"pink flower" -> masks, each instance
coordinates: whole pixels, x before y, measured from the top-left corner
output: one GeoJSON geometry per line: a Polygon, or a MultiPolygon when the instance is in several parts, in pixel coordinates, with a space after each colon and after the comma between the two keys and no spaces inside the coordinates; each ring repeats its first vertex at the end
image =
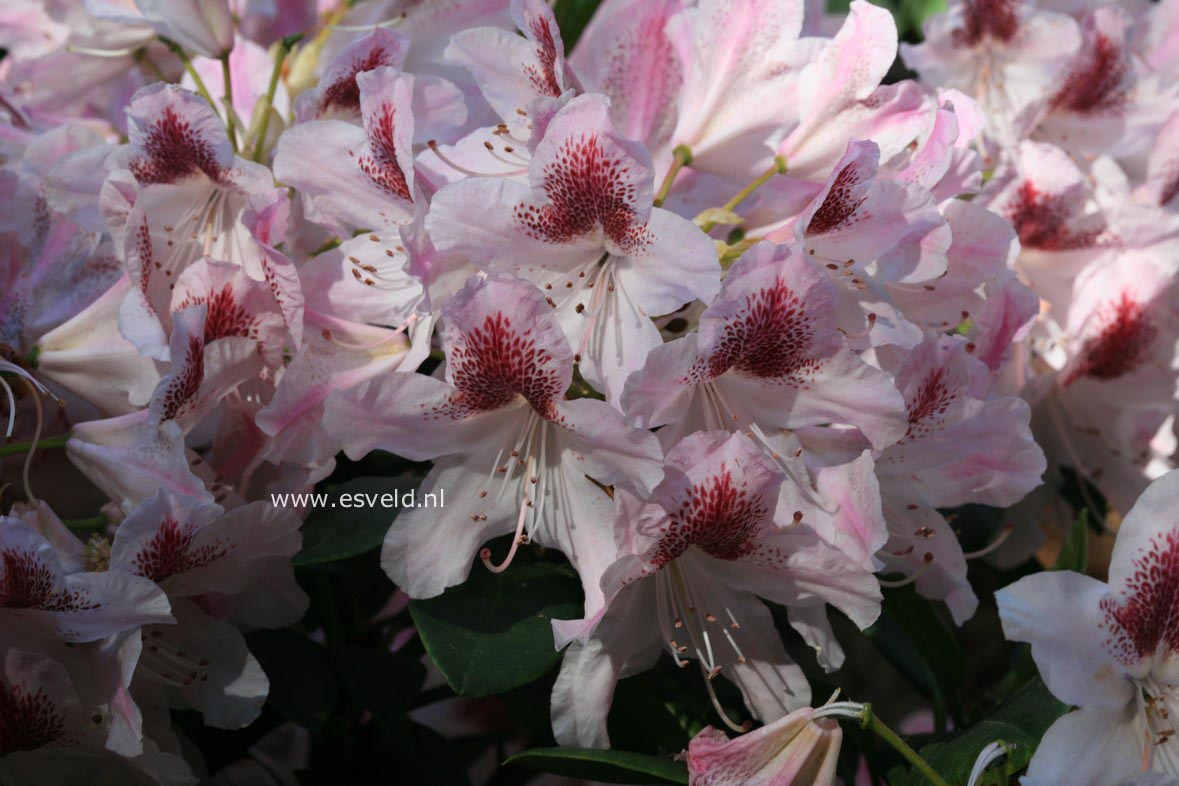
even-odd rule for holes
{"type": "Polygon", "coordinates": [[[272,175],[263,167],[234,155],[224,127],[213,109],[197,95],[163,82],[137,92],[128,108],[131,144],[114,156],[109,166],[124,166],[109,173],[103,194],[109,224],[126,257],[127,269],[135,286],[124,303],[121,321],[127,337],[149,356],[165,360],[172,290],[182,272],[204,256],[253,270],[262,270],[261,253],[243,219],[250,197],[271,191],[272,175]],[[153,329],[152,315],[160,325],[153,329]]]}
{"type": "Polygon", "coordinates": [[[109,576],[140,576],[155,582],[170,597],[177,624],[145,626],[143,650],[137,670],[142,696],[162,706],[189,706],[200,710],[207,724],[233,729],[247,725],[257,716],[268,690],[267,678],[248,650],[234,620],[256,627],[279,627],[296,621],[307,607],[307,598],[295,583],[289,560],[300,549],[299,518],[267,503],[254,503],[226,511],[218,505],[161,492],[132,509],[119,527],[111,548],[109,576]]]}
{"type": "Polygon", "coordinates": [[[275,177],[300,191],[308,218],[346,236],[359,229],[380,230],[408,222],[413,217],[415,192],[413,141],[415,133],[415,115],[413,105],[414,78],[389,67],[382,67],[353,76],[358,86],[363,128],[339,119],[317,120],[294,125],[280,137],[275,154],[275,177]]]}
{"type": "Polygon", "coordinates": [[[712,431],[689,436],[666,455],[664,480],[644,499],[616,490],[618,559],[605,573],[601,582],[607,600],[604,610],[583,620],[553,622],[558,648],[569,644],[552,696],[553,728],[559,744],[607,747],[606,719],[617,680],[650,668],[665,649],[682,665],[695,658],[712,694],[711,681],[721,674],[740,687],[751,714],[769,723],[810,702],[810,688],[800,669],[788,658],[761,597],[793,608],[818,611],[830,602],[864,628],[879,614],[880,589],[869,568],[823,541],[802,515],[779,503],[779,495],[793,494],[792,482],[746,435],[712,431]]]}
{"type": "Polygon", "coordinates": [[[648,352],[661,342],[651,317],[672,312],[694,299],[710,300],[719,286],[719,268],[713,243],[689,221],[652,205],[653,179],[650,156],[642,146],[619,135],[611,126],[604,97],[591,95],[574,98],[552,118],[531,159],[531,187],[507,179],[478,177],[450,184],[436,193],[425,226],[439,251],[478,260],[490,271],[512,272],[540,286],[574,349],[583,376],[616,403],[628,374],[640,367],[648,352]]]}
{"type": "MultiPolygon", "coordinates": [[[[96,675],[94,671],[102,662],[94,658],[83,666],[79,661],[72,670],[51,656],[14,647],[0,645],[0,704],[5,714],[4,734],[0,734],[0,757],[4,774],[18,782],[73,783],[82,771],[91,782],[119,783],[145,779],[171,786],[198,782],[181,757],[163,753],[150,740],[137,751],[117,751],[111,748],[104,734],[110,725],[109,707],[91,701],[97,685],[102,683],[107,675],[96,675]]],[[[139,640],[137,634],[122,649],[137,657],[139,640]]],[[[68,659],[80,661],[65,651],[61,653],[68,659]]]]}
{"type": "Polygon", "coordinates": [[[575,92],[579,92],[580,85],[565,60],[565,50],[553,11],[543,0],[511,0],[511,18],[523,36],[498,28],[479,28],[462,31],[453,36],[446,52],[447,59],[467,68],[486,100],[509,128],[527,134],[534,120],[528,116],[535,100],[540,99],[543,114],[550,114],[575,92]]]}
{"type": "Polygon", "coordinates": [[[842,739],[842,731],[837,721],[830,718],[813,719],[814,709],[803,707],[756,730],[731,739],[722,731],[709,725],[691,740],[686,756],[691,786],[836,786],[835,776],[842,739]]]}
{"type": "Polygon", "coordinates": [[[44,637],[73,642],[91,642],[140,625],[172,622],[168,601],[158,587],[150,581],[138,577],[86,572],[74,560],[66,565],[48,540],[23,520],[0,516],[0,616],[7,632],[18,633],[28,647],[44,637]]]}
{"type": "Polygon", "coordinates": [[[660,434],[667,447],[696,430],[724,428],[749,430],[769,452],[776,452],[775,437],[781,430],[821,424],[847,424],[860,429],[874,446],[884,448],[904,434],[903,402],[888,376],[851,353],[836,326],[836,287],[819,266],[792,249],[763,242],[752,247],[732,267],[718,296],[700,317],[700,331],[652,349],[643,368],[629,378],[622,400],[626,413],[646,428],[668,424],[660,434]]]}
{"type": "Polygon", "coordinates": [[[563,400],[572,378],[573,353],[542,293],[519,279],[498,275],[482,280],[474,278],[442,308],[443,344],[448,360],[445,381],[418,374],[392,373],[381,376],[350,394],[332,396],[327,405],[324,428],[343,440],[347,454],[358,459],[377,446],[414,460],[435,459],[435,465],[422,484],[421,493],[445,491],[448,501],[443,509],[417,508],[398,517],[386,538],[382,559],[385,570],[411,597],[431,597],[466,579],[474,555],[490,537],[515,531],[512,550],[529,539],[564,551],[578,570],[585,588],[587,613],[594,613],[602,603],[598,577],[616,555],[608,522],[611,501],[598,483],[645,492],[659,477],[659,447],[654,435],[628,426],[620,413],[602,402],[589,399],[563,400]]]}
{"type": "Polygon", "coordinates": [[[190,53],[215,58],[228,54],[233,47],[233,20],[228,0],[86,0],[87,10],[98,18],[136,26],[147,25],[158,34],[174,41],[190,53]]]}
{"type": "Polygon", "coordinates": [[[984,111],[990,135],[1004,145],[1013,145],[1026,135],[1026,113],[1048,97],[1082,43],[1080,26],[1067,15],[1037,8],[1035,4],[1001,0],[956,0],[946,13],[931,17],[925,24],[925,41],[918,45],[902,45],[901,54],[907,65],[917,71],[923,81],[937,86],[954,88],[977,98],[984,111]]]}

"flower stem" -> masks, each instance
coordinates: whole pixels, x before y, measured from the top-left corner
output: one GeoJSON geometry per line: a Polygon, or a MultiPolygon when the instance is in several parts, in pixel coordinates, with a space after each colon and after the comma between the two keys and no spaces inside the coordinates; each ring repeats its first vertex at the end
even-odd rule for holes
{"type": "Polygon", "coordinates": [[[161,36],[160,41],[181,60],[185,71],[193,80],[198,93],[216,110],[217,106],[202,78],[196,71],[187,52],[177,43],[161,36]]]}
{"type": "Polygon", "coordinates": [[[876,717],[870,704],[865,703],[861,716],[861,727],[870,730],[886,742],[900,754],[931,783],[937,786],[949,786],[947,782],[911,747],[898,735],[876,717]]]}
{"type": "Polygon", "coordinates": [[[686,145],[677,145],[673,151],[673,161],[656,195],[653,203],[655,207],[660,207],[664,202],[669,194],[675,179],[683,166],[692,164],[692,153],[686,145]]]}
{"type": "Polygon", "coordinates": [[[225,119],[228,135],[233,151],[237,154],[238,148],[233,93],[231,68],[229,61],[229,52],[220,57],[223,75],[223,93],[225,105],[225,119]]]}
{"type": "Polygon", "coordinates": [[[0,457],[24,454],[33,449],[35,444],[36,449],[48,449],[64,447],[69,438],[69,434],[62,434],[52,437],[43,438],[35,442],[31,441],[14,442],[0,445],[0,457]]]}
{"type": "Polygon", "coordinates": [[[279,48],[275,56],[275,61],[265,98],[264,109],[259,126],[257,140],[254,151],[253,159],[258,162],[262,162],[270,118],[270,112],[286,58],[294,46],[303,38],[302,33],[282,38],[279,48]]]}
{"type": "MultiPolygon", "coordinates": [[[[722,211],[731,212],[761,186],[770,180],[774,175],[787,173],[787,162],[783,156],[776,156],[773,165],[741,190],[720,209],[722,211]]],[[[709,221],[700,227],[706,233],[711,231],[716,225],[716,221],[709,221]]]]}
{"type": "Polygon", "coordinates": [[[66,527],[72,530],[91,530],[103,528],[109,523],[109,519],[104,515],[99,515],[94,517],[79,519],[67,519],[62,521],[66,527]]]}
{"type": "Polygon", "coordinates": [[[146,45],[135,50],[133,57],[136,62],[160,81],[168,81],[167,77],[156,63],[152,59],[147,51],[146,45]]]}

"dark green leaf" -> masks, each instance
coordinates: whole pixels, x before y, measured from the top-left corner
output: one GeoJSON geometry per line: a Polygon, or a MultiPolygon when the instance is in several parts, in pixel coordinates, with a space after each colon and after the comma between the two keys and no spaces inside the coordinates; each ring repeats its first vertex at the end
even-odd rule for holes
{"type": "Polygon", "coordinates": [[[288,630],[257,631],[247,637],[248,646],[268,677],[270,684],[267,704],[288,720],[313,731],[318,730],[337,705],[338,692],[336,679],[328,664],[324,648],[304,635],[288,630]]]}
{"type": "MultiPolygon", "coordinates": [[[[991,742],[1002,741],[1008,746],[1007,771],[1013,774],[1026,767],[1041,738],[1051,724],[1069,709],[1054,697],[1037,677],[1022,687],[990,716],[972,727],[943,740],[925,745],[919,752],[935,770],[953,784],[965,783],[979,753],[991,742]]],[[[928,786],[919,773],[900,770],[891,774],[889,781],[894,786],[928,786]]],[[[990,780],[984,779],[983,783],[994,785],[994,775],[990,780]]]]}
{"type": "Polygon", "coordinates": [[[956,708],[959,693],[964,681],[964,653],[956,632],[933,602],[921,597],[911,586],[887,591],[880,620],[868,631],[881,652],[910,682],[934,702],[938,716],[956,708]]]}
{"type": "Polygon", "coordinates": [[[615,750],[582,749],[570,748],[540,748],[522,752],[508,759],[506,764],[515,764],[532,770],[599,782],[625,784],[688,784],[688,773],[685,764],[666,758],[615,750]]]}
{"type": "Polygon", "coordinates": [[[421,478],[413,474],[404,474],[397,477],[361,477],[350,480],[328,492],[332,507],[313,508],[302,528],[303,542],[302,550],[292,559],[295,566],[314,565],[346,559],[367,552],[380,546],[389,527],[399,511],[399,507],[383,507],[381,495],[396,495],[395,499],[400,501],[402,493],[416,489],[421,478]],[[343,494],[351,495],[349,505],[362,504],[357,507],[340,507],[343,494]],[[378,504],[367,504],[367,500],[376,500],[378,504]],[[356,497],[357,493],[369,496],[362,498],[356,497]]]}
{"type": "MultiPolygon", "coordinates": [[[[610,738],[614,744],[624,749],[653,754],[677,753],[685,749],[691,737],[690,728],[695,719],[680,697],[675,694],[675,686],[668,683],[659,670],[652,670],[621,681],[615,691],[609,717],[610,738]]],[[[699,680],[699,673],[691,675],[699,680]]]]}
{"type": "Polygon", "coordinates": [[[1052,570],[1069,570],[1084,573],[1088,565],[1088,537],[1089,533],[1088,510],[1083,508],[1063,544],[1052,570]]]}
{"type": "Polygon", "coordinates": [[[554,7],[554,12],[565,48],[566,54],[571,53],[576,43],[600,4],[601,0],[557,0],[554,7]]]}
{"type": "Polygon", "coordinates": [[[340,682],[353,699],[387,724],[400,725],[411,702],[420,692],[426,676],[425,666],[416,658],[402,654],[349,646],[332,648],[330,658],[340,682]]]}
{"type": "Polygon", "coordinates": [[[533,559],[521,552],[507,570],[497,575],[476,564],[468,581],[436,598],[411,601],[410,610],[425,649],[456,692],[469,698],[505,692],[541,677],[561,658],[554,646],[551,619],[574,619],[582,616],[582,586],[571,569],[562,565],[533,559]]]}

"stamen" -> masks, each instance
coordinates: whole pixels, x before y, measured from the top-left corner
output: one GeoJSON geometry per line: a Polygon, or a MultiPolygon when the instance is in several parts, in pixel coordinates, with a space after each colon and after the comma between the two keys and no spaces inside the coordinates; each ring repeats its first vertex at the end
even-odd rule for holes
{"type": "MultiPolygon", "coordinates": [[[[751,721],[747,720],[740,724],[738,724],[729,717],[721,705],[712,685],[712,678],[716,675],[712,672],[705,681],[706,688],[711,702],[714,709],[725,725],[732,730],[739,733],[743,733],[748,731],[752,725],[751,721]]],[[[719,672],[718,668],[715,672],[719,672]]]]}
{"type": "Polygon", "coordinates": [[[861,703],[850,701],[835,702],[830,701],[823,706],[815,709],[812,714],[812,719],[820,719],[826,717],[836,717],[861,720],[866,706],[861,703]]]}
{"type": "Polygon", "coordinates": [[[380,28],[386,28],[395,26],[401,23],[407,16],[407,12],[403,12],[393,18],[388,20],[367,25],[348,25],[332,24],[326,25],[329,29],[346,32],[370,32],[380,28]]]}
{"type": "Polygon", "coordinates": [[[1010,537],[1015,528],[1014,523],[1006,523],[1003,527],[1001,532],[992,543],[974,552],[969,552],[964,554],[965,558],[969,560],[978,558],[994,552],[1010,537]]]}
{"type": "Polygon", "coordinates": [[[909,576],[903,579],[893,581],[891,580],[878,579],[880,586],[887,588],[900,588],[915,583],[930,567],[933,563],[935,556],[931,553],[925,553],[923,565],[919,569],[909,576]]]}
{"type": "Polygon", "coordinates": [[[139,47],[134,47],[118,49],[102,49],[66,44],[66,51],[89,56],[107,58],[118,58],[133,55],[139,47]]]}
{"type": "Polygon", "coordinates": [[[531,503],[526,494],[521,504],[519,515],[514,536],[508,553],[502,563],[497,566],[492,561],[491,549],[484,547],[480,552],[480,558],[487,569],[496,574],[502,573],[510,564],[514,558],[520,544],[528,541],[523,532],[528,509],[531,503]]]}
{"type": "Polygon", "coordinates": [[[37,388],[29,378],[23,376],[19,378],[29,391],[34,402],[36,417],[36,423],[34,433],[29,450],[24,461],[22,477],[26,497],[30,502],[37,499],[31,490],[30,479],[30,472],[32,459],[36,451],[43,427],[43,409],[37,388]]]}
{"type": "Polygon", "coordinates": [[[989,743],[979,754],[973,767],[968,780],[968,786],[975,786],[986,770],[996,761],[1006,756],[1008,752],[1006,744],[1001,741],[989,743]]]}
{"type": "MultiPolygon", "coordinates": [[[[426,144],[442,163],[461,174],[477,177],[510,177],[528,173],[529,169],[524,168],[501,173],[483,172],[472,170],[455,162],[442,153],[441,149],[436,140],[429,140],[426,144]]],[[[505,161],[506,164],[512,165],[512,162],[505,161]]]]}
{"type": "Polygon", "coordinates": [[[849,332],[839,327],[839,331],[848,339],[858,340],[859,339],[867,339],[876,325],[877,319],[877,315],[873,312],[867,313],[867,326],[863,331],[855,332],[849,332]]]}

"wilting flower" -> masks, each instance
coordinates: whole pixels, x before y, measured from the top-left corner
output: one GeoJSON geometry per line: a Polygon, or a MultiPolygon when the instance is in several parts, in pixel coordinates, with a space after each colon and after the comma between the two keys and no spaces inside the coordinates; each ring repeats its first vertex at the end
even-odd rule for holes
{"type": "Polygon", "coordinates": [[[731,739],[722,731],[710,726],[701,731],[691,740],[686,755],[691,786],[834,786],[836,770],[842,739],[842,730],[834,718],[814,718],[815,709],[804,707],[756,730],[731,739]]]}
{"type": "Polygon", "coordinates": [[[1080,708],[1056,721],[1045,735],[1022,782],[1031,786],[1049,786],[1065,782],[1093,786],[1122,782],[1144,769],[1179,777],[1179,758],[1175,751],[1173,722],[1179,709],[1179,695],[1175,687],[1174,665],[1179,649],[1179,619],[1175,606],[1179,593],[1179,529],[1174,516],[1179,497],[1179,472],[1171,472],[1153,483],[1124,518],[1112,556],[1108,584],[1074,572],[1046,572],[1028,576],[996,594],[1005,633],[1010,639],[1031,642],[1033,656],[1048,687],[1060,700],[1080,708]]]}

